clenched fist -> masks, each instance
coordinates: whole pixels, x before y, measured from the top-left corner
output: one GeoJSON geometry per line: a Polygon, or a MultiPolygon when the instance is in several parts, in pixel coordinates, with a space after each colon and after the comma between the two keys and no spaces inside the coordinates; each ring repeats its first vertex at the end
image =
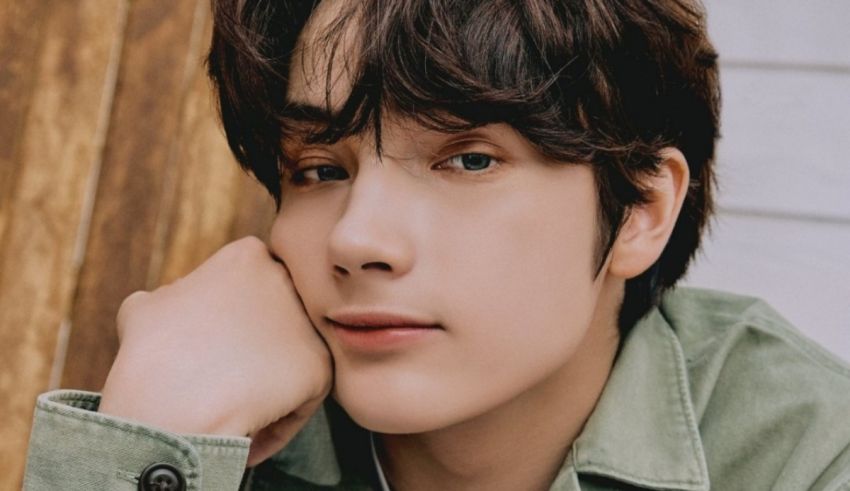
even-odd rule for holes
{"type": "Polygon", "coordinates": [[[120,348],[103,389],[100,412],[120,416],[177,433],[252,436],[248,465],[255,465],[281,449],[319,407],[332,385],[332,360],[327,348],[309,320],[284,265],[275,259],[261,240],[250,237],[228,244],[184,278],[150,292],[137,292],[126,299],[119,310],[118,321],[120,348]]]}

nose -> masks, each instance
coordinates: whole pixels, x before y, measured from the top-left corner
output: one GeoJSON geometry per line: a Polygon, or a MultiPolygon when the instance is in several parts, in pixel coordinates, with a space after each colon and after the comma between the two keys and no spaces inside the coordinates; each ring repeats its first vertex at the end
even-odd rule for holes
{"type": "Polygon", "coordinates": [[[408,213],[404,197],[402,176],[395,174],[387,163],[379,163],[375,165],[362,165],[350,188],[347,203],[339,220],[332,230],[328,240],[329,256],[334,275],[340,278],[357,277],[399,277],[410,271],[414,262],[414,248],[411,238],[410,227],[413,222],[408,213]]]}

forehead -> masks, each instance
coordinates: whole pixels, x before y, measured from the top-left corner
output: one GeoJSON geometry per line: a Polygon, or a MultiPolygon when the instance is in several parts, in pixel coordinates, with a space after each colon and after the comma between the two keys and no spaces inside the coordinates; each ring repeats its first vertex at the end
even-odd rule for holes
{"type": "Polygon", "coordinates": [[[317,5],[296,39],[288,69],[285,103],[279,110],[281,143],[291,140],[312,143],[334,143],[345,137],[372,134],[379,154],[384,146],[384,128],[399,118],[420,129],[434,130],[443,134],[464,132],[489,125],[506,124],[533,143],[543,153],[561,160],[578,161],[573,152],[549,152],[537,136],[559,132],[562,120],[553,116],[554,103],[547,90],[551,66],[528,53],[516,21],[518,7],[507,0],[464,0],[460,2],[432,2],[416,0],[371,1],[365,0],[322,0],[317,5]]]}
{"type": "Polygon", "coordinates": [[[298,105],[334,110],[338,110],[349,96],[357,69],[355,65],[360,49],[358,39],[359,30],[355,27],[358,20],[354,2],[347,0],[323,0],[318,4],[298,38],[293,55],[288,78],[287,100],[298,105]]]}
{"type": "Polygon", "coordinates": [[[434,107],[434,101],[426,96],[414,114],[387,101],[395,95],[387,92],[383,82],[394,75],[385,71],[381,74],[381,81],[376,81],[373,74],[364,76],[362,67],[375,65],[365,58],[375,57],[375,53],[364,53],[364,49],[375,49],[364,37],[375,32],[363,23],[376,21],[374,17],[364,13],[364,2],[346,0],[323,0],[318,5],[298,37],[289,70],[286,100],[287,104],[282,113],[288,132],[283,140],[315,142],[332,143],[344,136],[360,134],[383,150],[387,137],[406,135],[409,139],[415,132],[417,140],[433,140],[477,126],[448,112],[434,107]],[[379,88],[381,95],[362,95],[364,87],[379,88]],[[356,109],[347,108],[344,112],[342,107],[353,103],[356,109]],[[419,118],[426,113],[434,117],[419,118]],[[377,117],[362,118],[364,114],[377,117]],[[434,124],[422,124],[427,120],[434,124]]]}

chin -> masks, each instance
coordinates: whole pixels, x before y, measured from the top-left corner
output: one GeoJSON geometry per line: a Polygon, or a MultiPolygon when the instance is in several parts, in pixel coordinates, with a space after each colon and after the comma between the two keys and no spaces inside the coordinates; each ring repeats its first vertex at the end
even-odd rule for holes
{"type": "Polygon", "coordinates": [[[343,381],[338,380],[332,395],[337,402],[358,425],[373,432],[388,434],[411,434],[429,432],[450,426],[466,418],[445,402],[452,400],[444,395],[438,395],[409,384],[404,387],[389,387],[383,384],[370,383],[367,387],[357,384],[347,384],[343,381]]]}

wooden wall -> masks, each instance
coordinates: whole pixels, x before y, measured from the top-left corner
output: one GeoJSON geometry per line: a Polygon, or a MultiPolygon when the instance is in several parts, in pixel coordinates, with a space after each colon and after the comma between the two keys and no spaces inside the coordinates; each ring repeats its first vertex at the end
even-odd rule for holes
{"type": "MultiPolygon", "coordinates": [[[[0,0],[0,353],[0,481],[0,489],[19,489],[34,399],[38,393],[60,386],[96,390],[101,386],[116,347],[112,321],[121,300],[134,290],[151,288],[186,273],[229,239],[249,234],[264,236],[274,208],[269,198],[234,165],[216,121],[201,62],[211,29],[207,0],[0,0]]],[[[845,147],[850,131],[850,33],[843,24],[850,16],[850,4],[842,0],[799,2],[708,0],[710,28],[722,56],[724,92],[724,137],[720,149],[721,210],[713,234],[688,282],[764,296],[809,334],[850,359],[850,260],[850,168],[845,147]]]]}
{"type": "Polygon", "coordinates": [[[265,235],[274,211],[273,202],[234,164],[217,121],[202,61],[210,33],[208,0],[8,0],[0,2],[0,301],[0,415],[0,489],[19,489],[34,401],[37,394],[57,386],[99,390],[116,349],[113,321],[119,304],[132,291],[151,288],[185,274],[223,244],[244,234],[265,235]]]}

